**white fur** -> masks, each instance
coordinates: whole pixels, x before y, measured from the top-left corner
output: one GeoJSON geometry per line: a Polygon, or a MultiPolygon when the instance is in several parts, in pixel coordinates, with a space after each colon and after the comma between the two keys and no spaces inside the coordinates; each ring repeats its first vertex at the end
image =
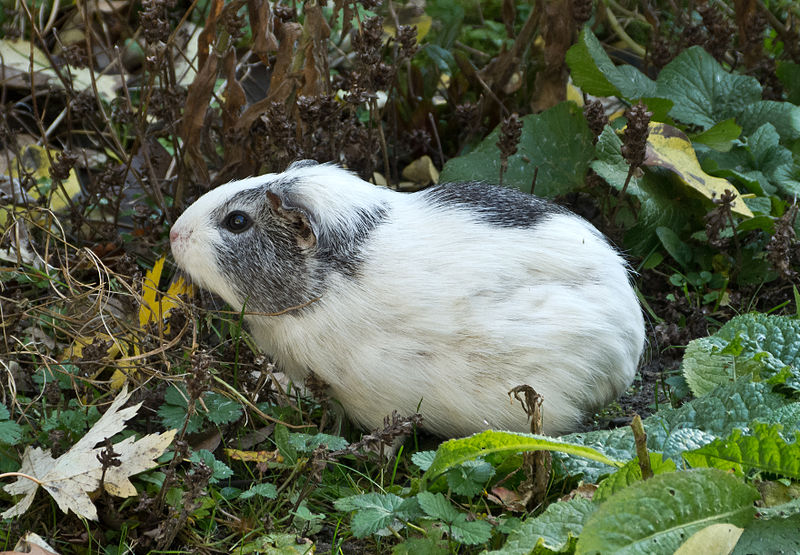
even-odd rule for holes
{"type": "MultiPolygon", "coordinates": [[[[247,316],[255,340],[296,381],[313,372],[327,383],[350,417],[365,427],[376,428],[394,408],[404,415],[420,410],[426,429],[445,436],[461,436],[489,428],[522,431],[530,430],[520,405],[510,403],[507,392],[516,385],[529,384],[544,397],[544,432],[556,435],[576,429],[585,413],[592,412],[617,397],[633,380],[644,342],[644,321],[623,260],[587,222],[573,215],[554,214],[533,228],[510,228],[487,224],[467,208],[434,207],[419,195],[405,195],[372,186],[337,167],[322,165],[292,169],[288,174],[302,181],[292,191],[304,199],[321,234],[327,229],[353,229],[354,207],[367,209],[381,202],[390,205],[389,219],[374,229],[362,256],[364,261],[356,278],[332,274],[323,298],[305,310],[280,316],[247,316]]],[[[208,217],[209,211],[242,190],[288,176],[271,174],[225,185],[203,196],[184,213],[172,229],[175,260],[202,286],[216,292],[237,309],[244,303],[229,286],[224,269],[215,266],[213,245],[223,240],[208,217]]]]}

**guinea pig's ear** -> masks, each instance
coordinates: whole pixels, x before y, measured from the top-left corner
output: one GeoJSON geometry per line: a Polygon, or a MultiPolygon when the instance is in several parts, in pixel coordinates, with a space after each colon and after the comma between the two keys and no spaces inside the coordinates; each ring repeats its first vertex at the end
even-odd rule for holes
{"type": "Polygon", "coordinates": [[[276,216],[283,220],[288,228],[294,233],[298,246],[305,249],[311,248],[317,244],[317,238],[314,229],[305,212],[300,208],[290,206],[277,194],[268,190],[266,194],[272,209],[276,216]]]}

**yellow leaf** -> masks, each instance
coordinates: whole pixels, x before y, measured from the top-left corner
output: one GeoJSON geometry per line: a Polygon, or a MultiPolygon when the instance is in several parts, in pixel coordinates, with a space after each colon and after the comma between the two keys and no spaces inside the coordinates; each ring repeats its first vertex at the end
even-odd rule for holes
{"type": "Polygon", "coordinates": [[[649,136],[647,142],[647,151],[644,165],[651,167],[660,167],[670,171],[676,175],[682,183],[710,200],[721,197],[725,190],[729,190],[736,194],[737,198],[732,202],[732,212],[747,217],[753,217],[752,213],[741,198],[741,195],[734,185],[725,179],[708,175],[702,170],[691,143],[687,136],[679,130],[667,124],[650,122],[649,127],[649,136]]]}
{"type": "Polygon", "coordinates": [[[226,455],[233,459],[242,461],[262,463],[269,462],[279,463],[283,461],[283,459],[278,450],[272,451],[245,451],[234,449],[224,449],[226,455]]]}
{"type": "Polygon", "coordinates": [[[686,540],[675,553],[675,555],[691,555],[701,553],[705,555],[727,555],[732,552],[744,530],[744,529],[728,523],[713,524],[701,529],[686,540]]]}
{"type": "MultiPolygon", "coordinates": [[[[402,13],[399,15],[400,25],[414,25],[417,29],[417,35],[416,40],[419,45],[430,30],[432,25],[432,17],[424,13],[406,18],[402,13]]],[[[394,38],[396,35],[396,31],[394,23],[390,20],[386,19],[383,25],[383,29],[386,34],[394,38]]]]}
{"type": "Polygon", "coordinates": [[[159,317],[163,315],[156,300],[156,296],[158,292],[158,286],[166,257],[162,257],[155,262],[152,270],[147,271],[143,283],[143,291],[141,304],[139,314],[139,319],[140,327],[144,328],[148,323],[157,321],[159,317]]]}

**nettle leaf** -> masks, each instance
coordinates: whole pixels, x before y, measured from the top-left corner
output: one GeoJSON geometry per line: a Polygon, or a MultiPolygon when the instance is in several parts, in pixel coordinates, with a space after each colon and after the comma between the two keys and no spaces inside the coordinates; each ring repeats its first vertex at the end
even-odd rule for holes
{"type": "Polygon", "coordinates": [[[449,440],[441,444],[430,467],[423,477],[423,484],[432,480],[451,469],[467,461],[494,453],[505,453],[510,455],[521,452],[537,450],[544,450],[561,452],[584,457],[611,466],[621,466],[621,463],[611,459],[595,449],[582,445],[570,443],[558,439],[530,434],[508,432],[488,430],[465,438],[449,440]]]}
{"type": "MultiPolygon", "coordinates": [[[[538,172],[536,179],[535,192],[538,196],[551,197],[568,192],[582,186],[585,174],[594,155],[591,133],[579,107],[570,102],[563,102],[540,114],[533,114],[522,117],[523,127],[517,153],[509,157],[507,170],[503,177],[503,184],[530,193],[536,168],[538,172]]],[[[496,184],[500,182],[500,151],[496,144],[499,136],[499,125],[469,154],[451,159],[444,165],[439,182],[468,181],[479,180],[496,184]]]]}
{"type": "Polygon", "coordinates": [[[4,443],[8,445],[15,445],[22,439],[22,429],[20,425],[15,422],[10,420],[10,413],[4,405],[0,404],[0,443],[4,443]]]}
{"type": "Polygon", "coordinates": [[[724,120],[734,117],[750,105],[760,102],[762,90],[757,78],[729,73],[709,54],[699,46],[694,46],[685,50],[660,71],[657,81],[657,96],[671,99],[674,105],[669,115],[684,123],[697,125],[707,129],[724,120]]]}
{"type": "Polygon", "coordinates": [[[731,382],[746,374],[757,373],[757,378],[766,379],[781,374],[783,385],[791,390],[800,390],[800,320],[785,316],[771,316],[759,313],[736,316],[711,336],[694,340],[687,346],[682,365],[685,377],[695,395],[700,396],[706,394],[715,386],[731,382]],[[739,346],[735,353],[725,350],[735,345],[739,346]]]}
{"type": "Polygon", "coordinates": [[[399,519],[408,520],[419,515],[419,510],[415,497],[407,500],[390,493],[383,494],[369,493],[337,499],[334,504],[338,510],[347,512],[356,510],[351,522],[351,530],[356,537],[365,537],[390,526],[397,528],[401,527],[402,523],[399,519]]]}
{"type": "Polygon", "coordinates": [[[475,545],[487,542],[491,537],[492,525],[486,521],[480,520],[469,521],[466,514],[459,511],[440,493],[420,492],[417,496],[419,505],[428,516],[446,524],[453,539],[458,542],[469,545],[475,545]]]}
{"type": "Polygon", "coordinates": [[[589,517],[578,540],[576,553],[672,553],[694,533],[713,523],[729,523],[743,528],[752,523],[755,510],[753,503],[760,497],[756,489],[732,475],[716,469],[701,469],[657,475],[646,481],[634,483],[611,497],[589,517]]]}
{"type": "Polygon", "coordinates": [[[529,518],[513,531],[509,535],[505,543],[501,549],[490,552],[486,555],[527,555],[537,548],[542,548],[552,552],[563,552],[572,550],[589,516],[597,509],[598,505],[582,497],[576,497],[568,501],[551,503],[542,514],[534,518],[529,518]]]}
{"type": "Polygon", "coordinates": [[[751,470],[756,470],[796,480],[800,479],[800,431],[794,431],[794,443],[789,443],[779,434],[783,427],[780,423],[769,425],[753,421],[748,432],[737,429],[724,439],[718,439],[698,449],[684,453],[683,458],[693,467],[712,467],[724,470],[732,470],[740,475],[751,470]]]}
{"type": "Polygon", "coordinates": [[[566,61],[570,69],[570,74],[573,82],[585,92],[592,95],[604,97],[611,96],[617,96],[632,100],[655,96],[656,90],[656,83],[631,65],[615,66],[590,28],[586,26],[581,32],[576,43],[569,49],[566,55],[566,61]]]}
{"type": "MultiPolygon", "coordinates": [[[[674,460],[684,450],[695,449],[716,438],[729,436],[735,428],[745,428],[754,420],[766,423],[781,423],[790,430],[800,427],[800,403],[792,402],[782,395],[774,392],[769,384],[741,380],[733,384],[717,387],[707,394],[676,409],[664,409],[642,421],[647,435],[647,446],[651,451],[662,452],[674,460]]],[[[619,428],[614,430],[600,430],[563,436],[563,440],[592,447],[608,456],[618,460],[631,460],[635,455],[633,436],[629,428],[619,428]]],[[[554,464],[559,463],[571,474],[583,474],[586,481],[595,482],[610,470],[608,466],[597,463],[591,460],[554,453],[554,464]]]]}
{"type": "MultiPolygon", "coordinates": [[[[601,482],[594,494],[593,499],[594,503],[601,503],[610,497],[610,496],[634,483],[642,480],[642,474],[640,465],[637,457],[627,463],[622,467],[601,482]]],[[[677,470],[676,464],[670,459],[664,459],[662,454],[649,451],[650,465],[654,475],[665,473],[673,472],[677,470]]]]}
{"type": "Polygon", "coordinates": [[[748,527],[744,531],[731,555],[750,555],[755,553],[762,554],[796,553],[800,552],[800,536],[798,532],[800,528],[800,515],[795,515],[789,518],[774,520],[756,520],[748,527]]]}
{"type": "Polygon", "coordinates": [[[273,438],[279,452],[284,459],[285,463],[289,465],[294,465],[297,460],[298,456],[297,450],[290,441],[290,434],[287,427],[281,424],[277,424],[273,433],[273,438]]]}
{"type": "Polygon", "coordinates": [[[447,474],[447,481],[448,485],[453,492],[460,495],[473,496],[483,491],[485,485],[488,481],[495,474],[495,470],[493,466],[484,460],[467,461],[457,467],[450,470],[447,474]]]}

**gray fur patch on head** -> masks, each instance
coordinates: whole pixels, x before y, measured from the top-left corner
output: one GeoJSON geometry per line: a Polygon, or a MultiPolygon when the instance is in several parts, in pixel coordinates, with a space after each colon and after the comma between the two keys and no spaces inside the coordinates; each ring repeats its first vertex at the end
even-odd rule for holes
{"type": "Polygon", "coordinates": [[[514,189],[477,182],[467,182],[463,183],[447,183],[430,188],[420,193],[433,204],[443,207],[462,207],[477,215],[487,223],[501,227],[516,227],[529,228],[535,226],[548,216],[555,214],[572,214],[568,210],[550,202],[514,189]]]}
{"type": "MultiPolygon", "coordinates": [[[[287,221],[274,213],[267,198],[267,191],[284,191],[292,189],[292,180],[283,180],[242,192],[212,212],[211,217],[224,239],[216,248],[217,263],[233,281],[232,285],[244,302],[246,310],[267,313],[277,313],[292,307],[298,307],[324,295],[331,275],[335,272],[350,278],[356,278],[362,265],[364,247],[374,229],[387,218],[388,211],[383,205],[376,205],[374,210],[359,209],[350,220],[350,226],[339,229],[319,229],[312,214],[306,214],[316,235],[316,244],[310,248],[303,248],[298,242],[296,230],[292,230],[287,221]],[[253,221],[252,227],[243,233],[237,234],[228,231],[223,224],[227,215],[234,210],[244,210],[253,221]]],[[[288,202],[284,205],[288,210],[299,209],[288,202]]]]}

